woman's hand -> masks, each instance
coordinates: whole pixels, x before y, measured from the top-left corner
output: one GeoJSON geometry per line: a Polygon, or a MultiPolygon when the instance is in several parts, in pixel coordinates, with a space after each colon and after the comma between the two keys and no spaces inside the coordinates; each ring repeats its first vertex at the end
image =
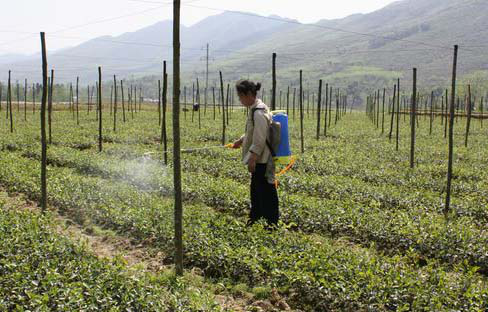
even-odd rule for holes
{"type": "Polygon", "coordinates": [[[243,139],[242,138],[234,142],[232,148],[233,148],[237,149],[241,147],[243,143],[243,139]]]}
{"type": "Polygon", "coordinates": [[[251,152],[250,155],[248,163],[248,170],[250,173],[254,173],[256,168],[256,166],[258,155],[251,152]]]}

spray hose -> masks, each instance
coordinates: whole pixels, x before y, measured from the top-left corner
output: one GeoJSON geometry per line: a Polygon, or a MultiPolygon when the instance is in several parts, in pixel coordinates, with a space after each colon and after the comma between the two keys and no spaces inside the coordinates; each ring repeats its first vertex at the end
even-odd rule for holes
{"type": "MultiPolygon", "coordinates": [[[[234,148],[234,144],[232,143],[228,143],[230,144],[222,145],[205,147],[189,149],[181,149],[181,152],[186,153],[190,153],[196,151],[212,149],[225,148],[234,148]]],[[[274,176],[277,178],[283,175],[293,167],[296,161],[295,157],[291,156],[289,164],[278,173],[274,176]]],[[[274,183],[276,188],[278,188],[278,181],[276,178],[274,183]]],[[[151,152],[144,154],[152,154],[152,152],[151,152]]]]}
{"type": "MultiPolygon", "coordinates": [[[[289,164],[278,173],[275,175],[276,177],[277,178],[283,175],[292,168],[296,161],[295,157],[293,156],[292,155],[289,164]]],[[[274,183],[276,188],[278,188],[278,181],[276,178],[274,183]]]]}
{"type": "Polygon", "coordinates": [[[181,149],[180,151],[184,153],[190,153],[195,151],[204,150],[212,149],[225,148],[233,148],[234,146],[233,142],[228,144],[224,145],[213,146],[197,148],[189,149],[181,149]]]}

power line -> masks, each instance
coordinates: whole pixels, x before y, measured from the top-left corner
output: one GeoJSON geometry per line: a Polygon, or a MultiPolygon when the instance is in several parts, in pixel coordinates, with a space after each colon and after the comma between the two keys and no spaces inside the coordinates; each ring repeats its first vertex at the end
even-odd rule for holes
{"type": "MultiPolygon", "coordinates": [[[[379,35],[368,33],[363,33],[355,31],[347,30],[339,28],[326,26],[317,24],[305,24],[295,20],[287,20],[279,18],[275,18],[270,16],[263,16],[253,13],[243,12],[218,8],[189,4],[191,3],[182,3],[182,5],[198,8],[211,10],[215,11],[232,13],[237,14],[244,15],[266,19],[280,22],[312,27],[325,29],[333,31],[340,32],[348,33],[361,36],[380,38],[393,41],[399,41],[423,45],[437,48],[448,49],[454,49],[451,47],[436,45],[419,41],[397,38],[393,38],[386,36],[379,35]]],[[[162,2],[151,1],[147,0],[129,0],[127,1],[136,2],[157,4],[162,2]]]]}

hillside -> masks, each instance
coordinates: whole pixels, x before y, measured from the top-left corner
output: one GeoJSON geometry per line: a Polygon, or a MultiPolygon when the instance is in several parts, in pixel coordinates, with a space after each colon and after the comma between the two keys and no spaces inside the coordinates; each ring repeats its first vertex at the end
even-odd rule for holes
{"type": "MultiPolygon", "coordinates": [[[[277,52],[280,78],[297,83],[299,69],[303,69],[306,79],[317,80],[321,78],[347,88],[353,81],[363,83],[368,87],[375,87],[372,83],[377,79],[382,81],[393,79],[398,76],[409,77],[412,67],[418,67],[421,84],[443,85],[450,76],[452,57],[452,45],[460,44],[459,70],[461,75],[477,70],[488,69],[488,58],[482,49],[473,46],[488,46],[488,20],[484,17],[488,12],[488,2],[477,0],[406,0],[394,3],[378,11],[368,14],[359,14],[338,20],[324,20],[313,26],[303,25],[277,35],[232,55],[220,62],[215,63],[213,68],[229,68],[260,73],[253,76],[258,79],[269,80],[271,52],[277,52]],[[351,32],[369,34],[373,35],[359,35],[351,32]],[[337,31],[332,29],[348,30],[348,32],[337,31]]],[[[240,75],[232,75],[233,70],[228,70],[232,77],[240,75]]]]}

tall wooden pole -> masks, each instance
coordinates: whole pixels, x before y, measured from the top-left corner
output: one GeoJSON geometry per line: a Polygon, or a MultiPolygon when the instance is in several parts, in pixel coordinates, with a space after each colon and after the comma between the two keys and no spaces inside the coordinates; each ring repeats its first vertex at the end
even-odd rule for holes
{"type": "Polygon", "coordinates": [[[453,157],[453,147],[454,143],[453,140],[453,136],[454,128],[453,130],[454,122],[454,109],[456,94],[456,83],[457,65],[458,49],[458,45],[455,45],[454,48],[453,67],[452,78],[452,85],[450,106],[449,127],[449,134],[448,157],[447,184],[446,193],[446,200],[444,208],[444,214],[447,219],[450,210],[451,188],[452,179],[453,157]]]}
{"type": "Polygon", "coordinates": [[[325,103],[325,107],[324,112],[325,110],[324,123],[324,137],[326,137],[327,133],[327,126],[328,110],[329,94],[329,87],[327,82],[326,85],[326,90],[325,103]]]}
{"type": "Polygon", "coordinates": [[[411,136],[410,157],[410,168],[414,168],[415,154],[415,135],[416,125],[416,121],[417,91],[417,69],[413,67],[413,92],[412,97],[411,114],[411,136]]]}
{"type": "Polygon", "coordinates": [[[79,125],[79,77],[77,77],[76,88],[76,117],[77,125],[79,125]]]}
{"type": "Polygon", "coordinates": [[[164,61],[163,64],[163,83],[162,104],[162,136],[163,152],[164,162],[166,166],[168,163],[167,142],[166,118],[167,97],[168,77],[166,70],[166,61],[164,61]]]}
{"type": "Polygon", "coordinates": [[[117,82],[115,74],[113,78],[114,80],[114,87],[113,85],[114,93],[114,110],[113,127],[113,131],[116,132],[116,128],[117,114],[117,82]]]}
{"type": "Polygon", "coordinates": [[[45,32],[40,32],[41,40],[42,62],[43,87],[42,91],[41,110],[41,115],[40,113],[41,121],[41,184],[41,208],[43,213],[45,213],[47,209],[47,153],[46,130],[46,107],[48,86],[47,71],[47,57],[45,39],[45,32]]]}
{"type": "Polygon", "coordinates": [[[181,176],[180,149],[180,122],[179,118],[180,106],[179,100],[180,80],[180,0],[174,0],[173,31],[173,138],[174,142],[173,147],[174,188],[175,194],[175,213],[174,217],[175,235],[175,266],[177,276],[183,276],[183,227],[182,220],[183,214],[182,199],[181,176]]]}
{"type": "Polygon", "coordinates": [[[8,104],[7,102],[9,114],[10,120],[10,132],[13,133],[13,123],[12,104],[12,100],[11,81],[11,72],[9,69],[8,82],[8,92],[7,90],[8,96],[8,104]]]}
{"type": "Polygon", "coordinates": [[[27,121],[27,79],[25,79],[24,94],[24,121],[27,121]]]}
{"type": "Polygon", "coordinates": [[[398,79],[397,84],[397,110],[396,115],[397,113],[396,124],[396,151],[400,150],[399,149],[399,132],[400,114],[400,79],[398,79]]]}
{"type": "Polygon", "coordinates": [[[273,53],[272,56],[272,94],[271,109],[272,111],[276,110],[276,55],[277,57],[276,53],[273,53]]]}
{"type": "Polygon", "coordinates": [[[301,151],[303,155],[304,151],[304,143],[303,124],[303,83],[302,78],[303,74],[301,69],[299,73],[300,77],[299,79],[300,81],[300,90],[299,94],[300,100],[300,131],[301,147],[301,151]]]}
{"type": "Polygon", "coordinates": [[[223,124],[222,130],[222,142],[221,140],[222,145],[225,145],[226,139],[226,125],[225,110],[224,89],[222,73],[221,70],[219,73],[220,77],[220,82],[221,87],[220,89],[221,93],[221,97],[222,117],[223,124]]]}
{"type": "Polygon", "coordinates": [[[102,153],[102,78],[101,67],[98,67],[98,116],[98,120],[99,124],[98,125],[99,129],[98,134],[98,151],[102,153]]]}

